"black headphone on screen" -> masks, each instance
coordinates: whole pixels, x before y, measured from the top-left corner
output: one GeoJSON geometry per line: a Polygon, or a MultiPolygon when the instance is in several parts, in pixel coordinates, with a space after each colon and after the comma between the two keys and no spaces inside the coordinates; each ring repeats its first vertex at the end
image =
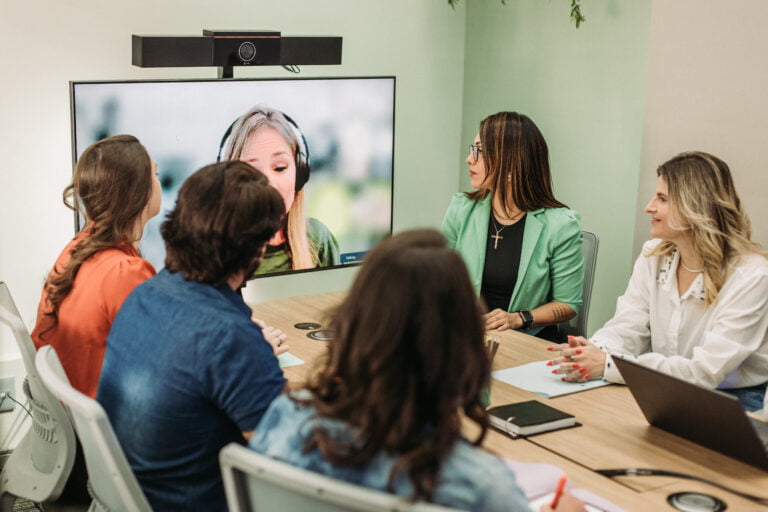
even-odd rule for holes
{"type": "MultiPolygon", "coordinates": [[[[310,176],[310,158],[309,151],[305,136],[295,121],[285,113],[278,110],[272,110],[282,115],[286,119],[298,142],[298,147],[296,151],[295,158],[296,175],[295,188],[296,192],[300,191],[308,181],[310,176]]],[[[238,122],[259,112],[265,112],[259,109],[253,109],[245,118],[242,116],[236,119],[228,128],[225,132],[221,140],[219,147],[216,161],[220,162],[223,149],[232,133],[234,127],[238,122]]]]}

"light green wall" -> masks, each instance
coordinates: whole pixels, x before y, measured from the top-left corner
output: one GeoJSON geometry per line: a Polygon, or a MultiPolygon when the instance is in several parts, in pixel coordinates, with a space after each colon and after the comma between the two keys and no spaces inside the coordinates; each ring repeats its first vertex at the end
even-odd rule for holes
{"type": "MultiPolygon", "coordinates": [[[[138,68],[131,65],[131,34],[201,35],[203,29],[275,29],[287,35],[338,35],[343,37],[343,57],[341,66],[305,66],[298,77],[396,75],[394,229],[398,231],[415,226],[438,226],[448,197],[455,191],[455,149],[460,142],[465,12],[451,9],[443,2],[416,2],[409,0],[280,0],[111,0],[42,0],[35,2],[2,2],[0,23],[0,65],[6,70],[0,88],[0,147],[4,159],[0,179],[0,279],[7,281],[26,320],[33,320],[42,282],[55,257],[73,234],[72,215],[61,203],[61,192],[71,178],[71,144],[68,81],[73,80],[101,80],[217,77],[215,68],[138,68]]],[[[283,296],[345,289],[357,269],[338,270],[257,280],[248,288],[248,298],[255,301],[283,296]]],[[[235,77],[294,77],[278,66],[235,68],[235,77]]],[[[5,354],[0,332],[0,358],[5,354]]]]}
{"type": "MultiPolygon", "coordinates": [[[[396,101],[394,230],[418,226],[438,226],[448,197],[456,190],[455,149],[460,142],[465,12],[451,9],[442,1],[378,0],[109,0],[40,0],[32,2],[3,1],[0,8],[0,66],[4,71],[0,87],[0,150],[4,161],[0,173],[0,280],[7,281],[25,321],[31,326],[45,275],[73,232],[72,214],[61,204],[61,193],[71,177],[69,80],[109,80],[155,78],[216,78],[215,68],[138,68],[131,65],[131,34],[199,35],[203,29],[275,29],[287,35],[338,35],[343,37],[343,63],[339,66],[304,66],[300,77],[396,75],[396,101]]],[[[251,300],[346,289],[357,268],[255,280],[246,293],[251,300]]],[[[0,376],[16,375],[19,387],[23,377],[18,351],[4,326],[0,326],[0,376]]],[[[12,448],[29,425],[18,407],[16,413],[0,415],[0,449],[12,448]]],[[[235,77],[293,77],[279,67],[236,68],[235,77]]]]}
{"type": "MultiPolygon", "coordinates": [[[[194,34],[205,28],[274,28],[288,34],[332,34],[344,36],[343,65],[306,67],[301,76],[358,75],[397,75],[394,225],[395,231],[418,226],[438,226],[451,194],[466,185],[463,147],[471,140],[481,117],[505,108],[530,113],[550,142],[557,195],[583,214],[584,226],[599,233],[602,242],[591,326],[610,316],[615,298],[625,284],[629,269],[643,106],[650,0],[591,0],[583,6],[588,21],[577,31],[568,20],[568,0],[508,0],[505,7],[497,0],[462,0],[455,11],[443,0],[426,2],[406,0],[327,0],[321,3],[304,0],[220,0],[117,0],[107,3],[94,0],[44,0],[36,3],[4,3],[0,35],[4,48],[25,48],[25,54],[47,58],[22,58],[10,51],[0,53],[0,65],[9,70],[0,86],[0,118],[13,120],[0,126],[0,142],[6,170],[0,177],[0,201],[6,214],[0,216],[0,278],[9,282],[25,318],[32,320],[42,281],[53,259],[72,233],[72,219],[59,200],[71,169],[68,85],[69,80],[215,77],[215,71],[201,68],[138,69],[130,64],[130,34],[194,34]]],[[[346,288],[355,272],[346,269],[258,281],[252,298],[258,299],[346,288]]],[[[280,68],[236,69],[236,76],[290,76],[280,68]]]]}
{"type": "MultiPolygon", "coordinates": [[[[588,20],[577,30],[570,20],[567,0],[507,0],[505,7],[497,0],[467,0],[462,145],[456,158],[465,159],[465,146],[471,142],[483,117],[498,111],[511,110],[527,114],[536,122],[548,142],[556,196],[581,214],[584,229],[596,232],[601,239],[589,324],[590,334],[612,316],[616,299],[625,289],[631,267],[645,92],[651,0],[592,0],[582,3],[582,11],[588,20]]],[[[459,174],[459,189],[470,189],[465,164],[459,174]]]]}

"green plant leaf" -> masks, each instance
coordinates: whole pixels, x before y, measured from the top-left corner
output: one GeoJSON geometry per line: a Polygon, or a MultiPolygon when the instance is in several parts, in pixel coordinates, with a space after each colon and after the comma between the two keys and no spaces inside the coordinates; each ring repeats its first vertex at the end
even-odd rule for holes
{"type": "MultiPolygon", "coordinates": [[[[581,0],[571,0],[570,16],[570,20],[574,23],[577,29],[580,27],[581,23],[586,22],[586,17],[582,15],[581,10],[580,4],[581,0]]],[[[457,4],[460,0],[448,0],[448,3],[451,8],[455,9],[457,4]]],[[[500,0],[502,5],[506,5],[506,0],[500,0]]]]}

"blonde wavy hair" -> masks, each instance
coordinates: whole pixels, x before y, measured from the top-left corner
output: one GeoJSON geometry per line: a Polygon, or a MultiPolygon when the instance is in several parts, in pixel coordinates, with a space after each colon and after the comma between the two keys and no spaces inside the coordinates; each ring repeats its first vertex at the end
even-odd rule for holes
{"type": "MultiPolygon", "coordinates": [[[[295,158],[300,144],[296,133],[282,112],[263,105],[257,105],[241,116],[233,123],[231,132],[224,144],[223,160],[239,160],[250,135],[263,128],[273,128],[278,131],[292,150],[295,158]]],[[[318,250],[311,242],[307,234],[307,225],[305,209],[304,189],[296,192],[293,203],[287,214],[285,233],[293,270],[316,268],[319,259],[318,250]]]]}
{"type": "MultiPolygon", "coordinates": [[[[686,230],[690,229],[693,247],[702,263],[706,307],[713,303],[733,267],[742,255],[753,254],[767,255],[761,246],[751,240],[751,223],[743,207],[734,185],[730,170],[726,163],[711,154],[697,151],[680,153],[659,167],[656,172],[667,184],[674,229],[686,230]]],[[[647,255],[668,255],[676,250],[675,243],[668,241],[663,241],[647,255]]]]}

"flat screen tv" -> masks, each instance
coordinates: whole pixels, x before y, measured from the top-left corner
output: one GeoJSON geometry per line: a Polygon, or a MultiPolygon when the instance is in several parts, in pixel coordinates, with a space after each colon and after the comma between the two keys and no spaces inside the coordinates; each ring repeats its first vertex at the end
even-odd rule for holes
{"type": "MultiPolygon", "coordinates": [[[[395,77],[204,80],[185,80],[70,82],[74,161],[93,142],[112,135],[127,134],[137,136],[157,164],[162,190],[162,212],[148,223],[139,246],[141,252],[158,270],[164,266],[165,250],[159,227],[174,205],[179,188],[186,178],[200,168],[221,159],[236,158],[248,161],[247,142],[238,152],[235,134],[239,125],[236,121],[277,111],[297,150],[295,190],[287,192],[271,181],[283,196],[296,225],[306,227],[304,265],[292,262],[293,243],[280,241],[302,230],[286,225],[283,237],[278,236],[270,242],[264,264],[255,277],[309,271],[358,264],[375,244],[391,232],[392,219],[394,117],[395,77]],[[303,203],[304,214],[297,213],[299,202],[303,203]]],[[[76,230],[82,228],[83,220],[76,213],[76,230]]],[[[256,136],[258,130],[245,138],[256,136]]]]}

